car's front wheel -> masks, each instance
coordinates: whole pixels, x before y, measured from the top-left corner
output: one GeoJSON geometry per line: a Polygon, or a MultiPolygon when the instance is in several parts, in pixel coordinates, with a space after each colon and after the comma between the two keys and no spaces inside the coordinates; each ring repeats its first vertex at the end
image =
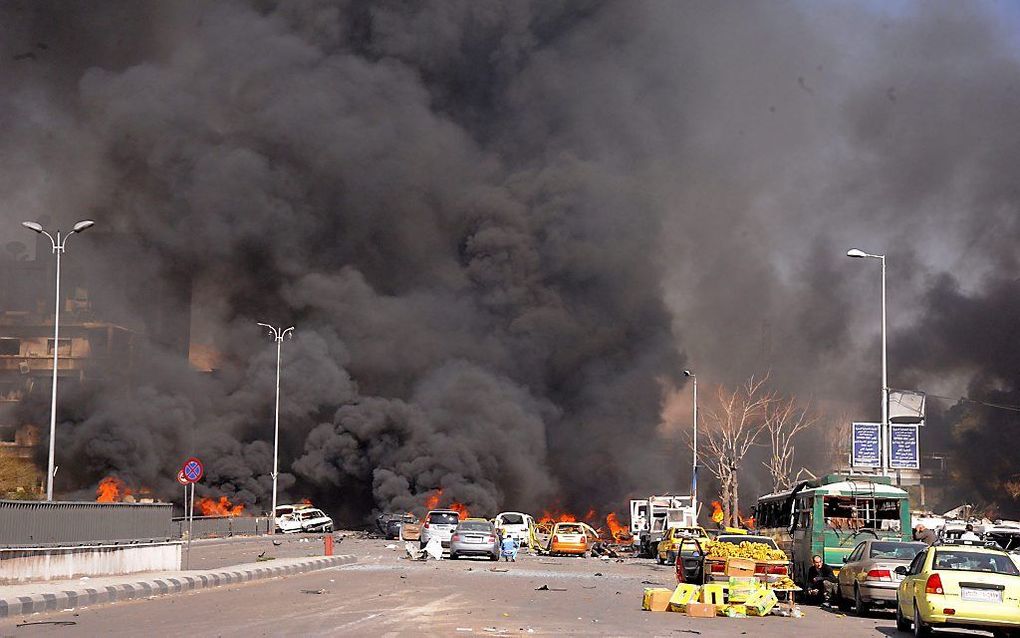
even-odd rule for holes
{"type": "Polygon", "coordinates": [[[932,630],[931,626],[923,622],[920,615],[919,606],[916,600],[914,602],[914,618],[913,622],[915,638],[926,638],[932,635],[932,630]]]}
{"type": "Polygon", "coordinates": [[[911,629],[911,622],[903,616],[898,599],[896,605],[896,628],[902,632],[909,632],[911,629]]]}

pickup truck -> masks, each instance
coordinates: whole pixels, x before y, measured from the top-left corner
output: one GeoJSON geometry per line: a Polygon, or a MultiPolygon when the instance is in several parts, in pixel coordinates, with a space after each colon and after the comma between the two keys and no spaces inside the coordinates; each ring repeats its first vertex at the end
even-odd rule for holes
{"type": "MultiPolygon", "coordinates": [[[[675,565],[678,582],[697,583],[728,582],[730,576],[726,574],[727,557],[708,555],[711,545],[695,540],[694,545],[689,551],[686,546],[677,557],[675,565]]],[[[790,577],[790,563],[787,557],[754,559],[754,576],[764,582],[774,582],[785,576],[790,577]]],[[[731,543],[738,546],[743,542],[763,544],[775,552],[780,551],[774,540],[770,537],[741,534],[720,534],[712,543],[731,543]]]]}

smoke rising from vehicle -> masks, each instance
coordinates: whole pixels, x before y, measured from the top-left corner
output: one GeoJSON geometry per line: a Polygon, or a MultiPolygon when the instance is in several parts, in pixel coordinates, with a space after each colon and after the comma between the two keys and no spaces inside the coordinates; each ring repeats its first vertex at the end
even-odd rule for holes
{"type": "MultiPolygon", "coordinates": [[[[851,245],[890,255],[891,383],[937,390],[972,379],[1012,384],[1009,366],[968,357],[977,350],[1003,353],[996,337],[934,318],[954,315],[940,283],[950,271],[977,314],[1016,311],[983,292],[989,271],[1005,282],[1017,277],[1013,130],[1017,116],[1015,29],[994,5],[929,4],[895,10],[845,6],[821,13],[809,3],[763,6],[710,3],[524,2],[108,3],[84,9],[45,3],[4,5],[2,92],[3,227],[44,216],[64,226],[88,214],[98,225],[78,245],[136,245],[129,264],[116,249],[77,261],[70,245],[66,263],[141,328],[154,323],[137,304],[138,290],[159,286],[191,301],[190,340],[214,344],[220,363],[215,375],[190,375],[179,351],[158,342],[139,350],[130,376],[62,393],[58,488],[93,491],[97,479],[112,473],[172,497],[176,467],[191,452],[207,460],[206,491],[248,505],[266,502],[271,483],[275,349],[255,321],[298,326],[283,350],[281,421],[282,488],[356,518],[375,508],[414,509],[434,488],[482,513],[557,501],[575,509],[618,508],[626,495],[687,486],[678,444],[659,429],[664,389],[679,385],[686,364],[705,382],[736,383],[754,369],[770,368],[779,388],[853,408],[869,419],[878,414],[878,264],[842,257],[851,245]]],[[[44,423],[49,406],[38,396],[23,406],[23,419],[44,423]]]]}

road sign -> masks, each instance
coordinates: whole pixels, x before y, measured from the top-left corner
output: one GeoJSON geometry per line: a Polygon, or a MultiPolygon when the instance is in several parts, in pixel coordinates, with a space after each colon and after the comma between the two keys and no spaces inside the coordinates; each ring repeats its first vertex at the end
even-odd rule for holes
{"type": "Polygon", "coordinates": [[[881,424],[869,422],[853,422],[852,427],[852,453],[851,466],[857,468],[876,468],[881,466],[881,424]]]}
{"type": "Polygon", "coordinates": [[[204,474],[204,468],[201,462],[196,457],[190,457],[184,464],[181,471],[189,483],[194,483],[200,480],[204,474]]]}
{"type": "Polygon", "coordinates": [[[889,467],[893,469],[919,469],[918,425],[907,425],[891,424],[889,433],[890,449],[889,467]]]}
{"type": "Polygon", "coordinates": [[[190,484],[190,482],[185,475],[183,469],[180,469],[176,478],[179,484],[186,485],[190,484]]]}

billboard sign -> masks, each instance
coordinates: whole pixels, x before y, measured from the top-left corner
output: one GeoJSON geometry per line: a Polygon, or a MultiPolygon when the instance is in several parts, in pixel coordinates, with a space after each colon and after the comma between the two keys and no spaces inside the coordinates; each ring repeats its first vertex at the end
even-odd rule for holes
{"type": "Polygon", "coordinates": [[[852,454],[851,465],[855,468],[876,468],[881,467],[881,424],[870,422],[853,422],[852,427],[852,454]]]}
{"type": "Polygon", "coordinates": [[[919,469],[919,458],[918,425],[907,425],[891,424],[889,433],[890,447],[889,467],[893,469],[919,469]]]}

